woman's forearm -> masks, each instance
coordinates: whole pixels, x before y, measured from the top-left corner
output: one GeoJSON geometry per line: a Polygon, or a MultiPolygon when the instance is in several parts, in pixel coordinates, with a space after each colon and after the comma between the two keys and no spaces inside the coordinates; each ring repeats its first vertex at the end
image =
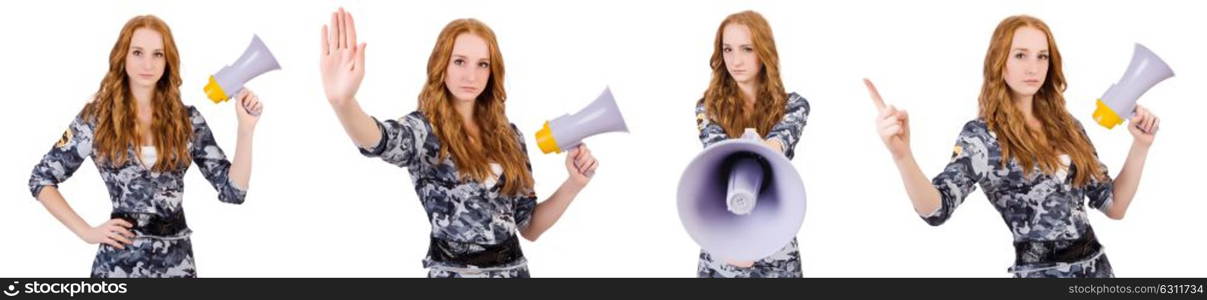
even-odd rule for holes
{"type": "Polygon", "coordinates": [[[235,184],[244,189],[248,189],[252,165],[252,150],[253,144],[254,128],[243,128],[242,125],[238,132],[234,160],[231,167],[230,174],[230,178],[235,184]]]}
{"type": "Polygon", "coordinates": [[[942,207],[938,191],[927,177],[921,170],[911,152],[900,157],[894,159],[905,187],[908,195],[915,210],[920,216],[929,216],[942,207]]]}
{"type": "Polygon", "coordinates": [[[1113,198],[1111,206],[1107,210],[1107,216],[1113,219],[1122,219],[1135,195],[1138,187],[1148,152],[1149,147],[1138,143],[1133,143],[1123,167],[1114,181],[1113,186],[1113,198]]]}
{"type": "Polygon", "coordinates": [[[531,241],[535,241],[541,235],[558,221],[573,200],[583,187],[575,184],[568,179],[548,198],[536,206],[533,212],[532,219],[527,227],[522,229],[521,234],[523,237],[531,241]]]}
{"type": "Polygon", "coordinates": [[[333,105],[333,108],[347,134],[357,146],[364,148],[370,148],[376,146],[382,137],[375,121],[366,113],[362,109],[354,98],[341,105],[333,105]]]}
{"type": "Polygon", "coordinates": [[[55,186],[45,186],[39,193],[37,199],[41,202],[51,215],[52,215],[68,228],[74,234],[82,238],[83,232],[91,227],[88,223],[81,218],[70,206],[59,192],[55,186]]]}

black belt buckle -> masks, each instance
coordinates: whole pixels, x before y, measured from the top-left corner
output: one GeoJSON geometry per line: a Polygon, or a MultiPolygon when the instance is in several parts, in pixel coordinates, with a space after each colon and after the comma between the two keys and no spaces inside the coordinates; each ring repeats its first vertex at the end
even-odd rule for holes
{"type": "Polygon", "coordinates": [[[1075,240],[1018,242],[1015,243],[1016,257],[1016,264],[1020,264],[1054,262],[1060,262],[1069,263],[1081,261],[1087,259],[1092,255],[1100,250],[1102,246],[1098,241],[1091,228],[1088,228],[1081,238],[1075,240]]]}
{"type": "Polygon", "coordinates": [[[433,237],[430,239],[429,254],[432,260],[439,262],[482,267],[489,267],[498,266],[513,262],[523,257],[517,238],[514,236],[501,243],[494,245],[475,245],[485,249],[472,253],[462,253],[454,248],[460,248],[452,244],[457,243],[433,237]]]}
{"type": "Polygon", "coordinates": [[[182,212],[171,216],[162,216],[157,214],[143,213],[113,212],[110,217],[113,219],[120,219],[128,222],[133,226],[131,229],[143,232],[145,234],[157,236],[173,236],[188,228],[182,212]],[[146,220],[141,223],[140,220],[146,220]]]}

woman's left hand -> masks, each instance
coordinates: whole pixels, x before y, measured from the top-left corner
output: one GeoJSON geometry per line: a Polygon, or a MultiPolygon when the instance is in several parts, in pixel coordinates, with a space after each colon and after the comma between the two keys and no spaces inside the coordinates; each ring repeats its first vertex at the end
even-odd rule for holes
{"type": "Polygon", "coordinates": [[[589,182],[598,166],[598,162],[584,143],[580,145],[568,152],[565,162],[567,171],[570,175],[569,180],[579,186],[584,186],[589,182]]]}
{"type": "Polygon", "coordinates": [[[1146,147],[1151,145],[1159,128],[1160,123],[1160,119],[1143,106],[1137,105],[1135,111],[1134,115],[1129,122],[1128,129],[1134,137],[1134,142],[1146,147]]]}
{"type": "Polygon", "coordinates": [[[257,95],[253,93],[250,89],[244,88],[236,97],[239,101],[235,106],[237,116],[240,129],[254,130],[255,125],[258,121],[263,110],[263,106],[257,95]]]}

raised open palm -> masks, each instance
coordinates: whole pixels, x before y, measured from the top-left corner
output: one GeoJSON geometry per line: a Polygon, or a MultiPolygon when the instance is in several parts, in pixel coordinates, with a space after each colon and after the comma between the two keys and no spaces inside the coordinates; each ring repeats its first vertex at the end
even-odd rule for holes
{"type": "Polygon", "coordinates": [[[351,15],[341,8],[333,13],[331,19],[331,31],[326,24],[322,29],[322,44],[321,67],[323,84],[326,96],[332,105],[339,106],[351,100],[355,95],[364,76],[364,64],[365,60],[364,51],[367,44],[363,43],[357,44],[355,26],[351,15]]]}

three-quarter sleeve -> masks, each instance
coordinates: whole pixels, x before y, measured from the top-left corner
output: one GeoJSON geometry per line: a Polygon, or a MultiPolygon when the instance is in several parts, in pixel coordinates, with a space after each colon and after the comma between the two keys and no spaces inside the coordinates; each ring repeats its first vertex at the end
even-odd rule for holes
{"type": "Polygon", "coordinates": [[[699,138],[704,147],[706,148],[718,142],[724,141],[729,138],[723,128],[709,117],[704,103],[701,100],[696,107],[696,119],[699,132],[699,138]]]}
{"type": "Polygon", "coordinates": [[[194,162],[199,168],[204,177],[215,189],[218,193],[219,201],[227,203],[240,204],[244,202],[247,188],[239,186],[231,180],[230,175],[231,163],[217,144],[210,129],[203,116],[195,108],[190,106],[189,110],[193,134],[189,152],[194,162]]]}
{"type": "MultiPolygon", "coordinates": [[[[1094,153],[1095,163],[1099,164],[1099,172],[1098,177],[1091,176],[1089,181],[1085,187],[1085,192],[1088,199],[1088,205],[1092,208],[1097,209],[1104,213],[1108,211],[1113,203],[1113,180],[1108,172],[1108,167],[1098,159],[1098,155],[1096,149],[1094,153]]],[[[1083,136],[1089,142],[1087,133],[1078,121],[1077,123],[1083,136]]],[[[1090,147],[1094,149],[1092,142],[1090,142],[1090,147]]]]}
{"type": "Polygon", "coordinates": [[[428,136],[429,126],[421,112],[414,112],[397,120],[387,120],[383,122],[373,118],[381,133],[381,137],[376,145],[370,148],[358,147],[361,154],[367,157],[379,157],[384,161],[402,167],[411,167],[418,163],[425,143],[428,136]]]}
{"type": "Polygon", "coordinates": [[[937,226],[942,224],[949,219],[954,211],[965,199],[968,195],[975,191],[976,185],[986,178],[990,169],[988,143],[993,140],[984,124],[977,121],[970,121],[965,125],[954,146],[951,160],[940,174],[933,178],[932,183],[940,195],[941,207],[932,213],[921,217],[930,225],[937,226]]]}
{"type": "Polygon", "coordinates": [[[798,142],[811,110],[809,103],[805,98],[795,93],[790,93],[786,104],[785,114],[766,136],[766,139],[778,139],[783,147],[783,152],[787,158],[792,159],[794,156],[794,151],[795,147],[798,142]]]}
{"type": "MultiPolygon", "coordinates": [[[[537,204],[537,198],[534,189],[530,188],[524,190],[520,195],[516,196],[514,206],[514,217],[518,228],[522,229],[528,226],[531,222],[534,211],[537,204]]],[[[525,165],[529,173],[533,172],[531,162],[527,154],[527,147],[522,134],[516,126],[512,123],[511,127],[517,136],[521,151],[524,155],[525,159],[525,165]]]]}
{"type": "Polygon", "coordinates": [[[42,158],[34,167],[29,182],[29,187],[32,195],[36,198],[45,186],[56,186],[72,176],[77,169],[81,166],[84,160],[92,155],[93,147],[93,124],[85,121],[81,113],[72,121],[59,140],[42,158]]]}

